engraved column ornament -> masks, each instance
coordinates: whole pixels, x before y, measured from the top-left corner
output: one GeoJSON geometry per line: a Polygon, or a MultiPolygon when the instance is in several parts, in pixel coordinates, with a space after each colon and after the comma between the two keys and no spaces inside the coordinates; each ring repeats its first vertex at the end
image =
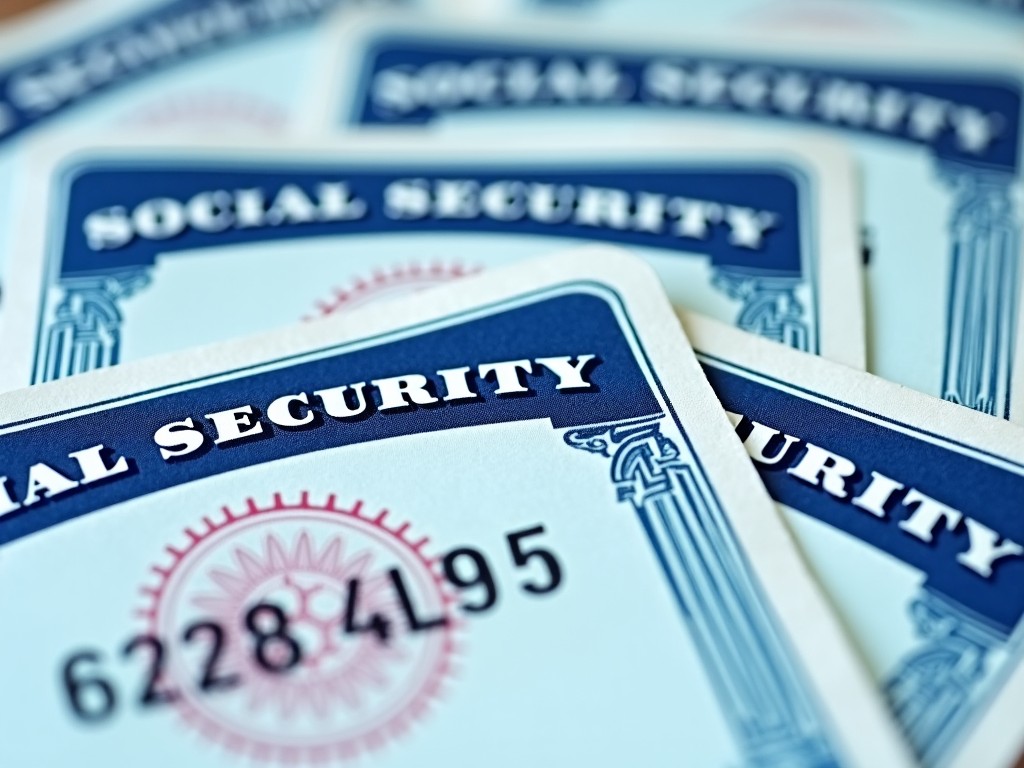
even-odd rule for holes
{"type": "Polygon", "coordinates": [[[37,360],[33,383],[51,381],[87,371],[116,365],[119,361],[122,315],[117,303],[148,283],[148,275],[142,270],[127,273],[75,279],[63,282],[64,297],[56,307],[53,319],[46,330],[42,353],[37,360]]]}
{"type": "Polygon", "coordinates": [[[742,552],[738,550],[718,501],[705,489],[692,468],[682,461],[678,447],[661,433],[659,422],[647,420],[571,430],[563,436],[568,445],[611,458],[611,475],[620,501],[628,502],[636,512],[665,573],[725,713],[744,750],[746,764],[757,766],[823,767],[837,765],[815,707],[801,681],[802,673],[794,667],[785,640],[779,635],[742,552]]]}
{"type": "Polygon", "coordinates": [[[983,679],[988,653],[1004,639],[991,628],[941,596],[929,591],[925,591],[910,604],[910,612],[922,644],[904,659],[886,684],[886,692],[893,710],[902,724],[911,743],[922,758],[936,757],[946,752],[945,738],[959,732],[955,722],[967,713],[966,707],[977,685],[983,679]]]}
{"type": "Polygon", "coordinates": [[[799,278],[753,276],[736,270],[718,269],[713,277],[713,285],[731,298],[740,302],[742,306],[735,324],[739,328],[782,343],[802,351],[809,351],[810,334],[804,314],[804,305],[796,298],[796,291],[801,282],[799,278]]]}
{"type": "Polygon", "coordinates": [[[955,192],[954,209],[950,227],[952,244],[942,397],[980,411],[1004,417],[1008,417],[1019,271],[1020,224],[1013,197],[1014,177],[1009,174],[985,171],[970,167],[946,164],[939,171],[955,192]]]}

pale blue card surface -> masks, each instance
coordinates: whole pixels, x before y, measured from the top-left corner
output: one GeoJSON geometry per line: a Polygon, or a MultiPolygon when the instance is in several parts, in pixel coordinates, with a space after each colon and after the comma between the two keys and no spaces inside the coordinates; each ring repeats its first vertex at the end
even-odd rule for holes
{"type": "Polygon", "coordinates": [[[815,358],[769,347],[702,318],[689,317],[684,324],[715,393],[729,413],[769,492],[787,513],[795,534],[816,573],[858,639],[879,684],[926,766],[1013,766],[1024,747],[1024,729],[1020,721],[1024,691],[1024,430],[815,358]]]}
{"type": "Polygon", "coordinates": [[[807,38],[797,47],[793,40],[683,40],[680,35],[613,35],[604,24],[591,29],[579,23],[561,36],[546,26],[516,29],[507,24],[488,32],[397,22],[339,27],[323,67],[325,74],[317,103],[324,105],[323,124],[430,126],[467,135],[498,131],[549,130],[553,124],[584,135],[599,131],[626,132],[638,122],[684,117],[691,121],[728,115],[766,130],[814,127],[841,135],[855,151],[863,170],[865,213],[872,249],[867,298],[869,370],[914,388],[999,416],[1024,420],[1024,385],[1013,371],[1018,335],[1021,234],[1020,164],[1022,68],[1018,59],[989,57],[980,51],[972,60],[943,48],[916,52],[884,40],[845,52],[840,44],[807,38]]]}
{"type": "Polygon", "coordinates": [[[600,241],[628,245],[655,266],[672,301],[786,344],[863,368],[863,333],[853,175],[843,155],[809,142],[772,143],[739,134],[672,131],[638,134],[617,142],[546,141],[472,146],[462,142],[425,148],[421,142],[353,137],[332,144],[148,146],[81,149],[63,157],[58,148],[44,147],[25,178],[25,202],[18,229],[19,260],[10,273],[11,290],[0,344],[4,361],[0,384],[8,389],[351,309],[579,242],[600,241]]]}
{"type": "Polygon", "coordinates": [[[221,766],[241,756],[294,764],[371,757],[378,766],[423,766],[425,759],[470,765],[579,764],[701,765],[909,766],[883,705],[798,554],[696,362],[654,275],[635,258],[589,249],[577,255],[544,259],[350,316],[27,389],[0,398],[0,447],[6,479],[0,492],[0,579],[25,588],[0,590],[0,612],[11,631],[0,633],[4,726],[0,758],[5,765],[221,766]]]}

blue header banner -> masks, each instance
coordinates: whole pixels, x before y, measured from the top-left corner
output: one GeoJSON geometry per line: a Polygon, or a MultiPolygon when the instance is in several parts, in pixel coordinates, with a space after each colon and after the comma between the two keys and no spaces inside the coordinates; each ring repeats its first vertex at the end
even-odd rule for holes
{"type": "Polygon", "coordinates": [[[1024,0],[958,0],[961,2],[981,6],[1010,14],[1024,14],[1024,0]]]}
{"type": "Polygon", "coordinates": [[[383,338],[377,345],[353,350],[340,347],[315,360],[298,359],[268,371],[246,371],[171,393],[156,392],[91,413],[70,413],[48,421],[31,422],[0,436],[0,474],[6,478],[0,497],[0,543],[6,543],[110,505],[214,475],[283,458],[394,437],[479,425],[548,419],[555,430],[660,414],[660,407],[610,304],[596,295],[574,291],[511,308],[400,338],[383,338]],[[21,505],[42,482],[51,490],[62,485],[49,469],[72,482],[82,481],[88,464],[97,475],[101,459],[108,468],[123,458],[128,469],[102,483],[85,484],[21,505]],[[546,358],[561,357],[578,368],[586,387],[573,386],[572,376],[546,358]],[[407,379],[404,388],[420,394],[401,395],[398,382],[381,383],[395,376],[407,379]],[[103,457],[71,455],[102,444],[103,457]],[[236,437],[259,424],[260,432],[225,440],[225,430],[236,437]],[[500,375],[488,366],[511,362],[500,375]],[[160,446],[180,454],[165,457],[160,446]]]}
{"type": "Polygon", "coordinates": [[[362,124],[425,124],[444,114],[469,110],[501,110],[544,107],[583,108],[638,106],[661,110],[685,110],[735,114],[823,125],[925,146],[939,158],[1011,171],[1019,169],[1022,88],[1017,72],[975,72],[907,67],[889,68],[813,63],[804,58],[707,55],[699,50],[641,54],[598,48],[586,50],[383,34],[369,47],[355,103],[343,118],[362,124]]]}
{"type": "Polygon", "coordinates": [[[751,420],[798,439],[786,450],[779,434],[765,447],[767,456],[782,455],[775,464],[754,463],[774,500],[828,524],[924,572],[927,587],[954,600],[1009,635],[1024,613],[1024,557],[1014,556],[995,561],[987,577],[965,566],[959,559],[970,547],[969,521],[982,524],[1004,541],[1024,542],[1024,467],[1013,468],[990,462],[950,444],[820,404],[723,368],[706,356],[703,369],[725,409],[747,417],[738,429],[741,438],[748,439],[751,420]],[[790,471],[808,454],[810,444],[853,463],[844,484],[845,499],[825,490],[823,481],[812,485],[790,471]],[[957,511],[962,519],[936,518],[929,543],[900,526],[924,502],[934,511],[933,501],[957,511]],[[885,510],[883,518],[852,502],[859,497],[866,506],[865,493],[876,473],[892,480],[901,487],[877,479],[873,496],[885,510]]]}
{"type": "Polygon", "coordinates": [[[800,183],[786,167],[745,168],[696,164],[596,162],[597,169],[582,170],[524,164],[501,168],[454,165],[379,170],[328,164],[286,166],[267,163],[201,164],[132,162],[131,166],[90,163],[69,170],[67,218],[60,277],[86,276],[148,266],[184,250],[284,239],[393,232],[475,232],[567,237],[707,255],[715,266],[739,268],[771,276],[798,276],[801,270],[800,183]]]}
{"type": "Polygon", "coordinates": [[[86,37],[48,50],[0,69],[0,144],[45,121],[58,116],[78,104],[154,72],[227,47],[319,18],[343,0],[292,0],[284,4],[278,0],[174,0],[157,4],[146,12],[134,15],[86,37]]]}

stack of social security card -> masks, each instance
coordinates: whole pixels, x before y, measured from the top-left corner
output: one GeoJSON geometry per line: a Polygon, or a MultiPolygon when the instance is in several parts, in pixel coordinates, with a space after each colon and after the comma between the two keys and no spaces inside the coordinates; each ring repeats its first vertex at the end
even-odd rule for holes
{"type": "Polygon", "coordinates": [[[0,4],[0,766],[681,766],[733,768],[1022,768],[1024,756],[1024,4],[1013,0],[377,0],[59,0],[0,4]]]}

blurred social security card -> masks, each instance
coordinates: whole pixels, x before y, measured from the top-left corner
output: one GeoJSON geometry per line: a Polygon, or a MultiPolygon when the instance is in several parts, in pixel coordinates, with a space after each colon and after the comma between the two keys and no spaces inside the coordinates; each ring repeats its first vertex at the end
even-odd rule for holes
{"type": "Polygon", "coordinates": [[[6,479],[0,494],[0,579],[33,588],[0,590],[0,610],[17,632],[0,633],[0,708],[6,715],[0,758],[4,765],[143,764],[222,766],[232,751],[253,759],[309,764],[371,756],[392,766],[420,766],[429,754],[467,765],[520,766],[542,755],[549,764],[738,765],[893,767],[910,766],[883,704],[799,555],[699,367],[655,276],[641,260],[601,248],[525,263],[329,321],[75,377],[0,397],[0,454],[6,479]]]}
{"type": "Polygon", "coordinates": [[[323,125],[434,125],[463,134],[568,126],[578,133],[628,131],[640,121],[685,116],[693,120],[730,115],[762,130],[805,126],[837,132],[853,146],[863,171],[865,211],[872,249],[867,284],[869,370],[919,390],[995,415],[1024,420],[1024,381],[1012,371],[1017,350],[1022,213],[1020,177],[1022,61],[1018,50],[959,51],[955,46],[913,50],[903,38],[846,45],[831,38],[741,39],[686,38],[679,34],[613,35],[603,26],[574,25],[560,37],[547,25],[519,28],[505,24],[487,31],[422,23],[340,24],[325,56],[320,95],[323,125]]]}
{"type": "Polygon", "coordinates": [[[49,145],[40,147],[28,178],[17,241],[21,257],[12,268],[8,315],[3,331],[4,383],[11,388],[341,311],[577,242],[594,240],[629,246],[655,266],[673,301],[778,341],[863,368],[864,346],[854,181],[845,154],[814,142],[768,142],[751,136],[676,130],[635,133],[617,140],[425,145],[418,139],[348,137],[333,144],[147,146],[82,149],[66,154],[49,145]]]}
{"type": "Polygon", "coordinates": [[[0,56],[0,135],[6,142],[27,131],[74,116],[79,128],[97,127],[90,116],[156,127],[194,121],[232,120],[282,128],[296,89],[284,87],[299,65],[295,60],[281,72],[281,65],[308,48],[312,23],[334,8],[345,6],[344,0],[306,0],[288,5],[261,0],[227,0],[221,3],[198,0],[115,0],[101,3],[88,0],[74,0],[29,20],[24,26],[0,27],[3,52],[0,56]]]}
{"type": "Polygon", "coordinates": [[[710,381],[773,498],[785,509],[794,533],[815,572],[859,642],[874,675],[925,766],[1010,768],[1024,749],[1020,716],[1024,695],[1024,429],[968,411],[871,376],[806,355],[791,354],[709,320],[687,314],[684,324],[710,381]]]}

